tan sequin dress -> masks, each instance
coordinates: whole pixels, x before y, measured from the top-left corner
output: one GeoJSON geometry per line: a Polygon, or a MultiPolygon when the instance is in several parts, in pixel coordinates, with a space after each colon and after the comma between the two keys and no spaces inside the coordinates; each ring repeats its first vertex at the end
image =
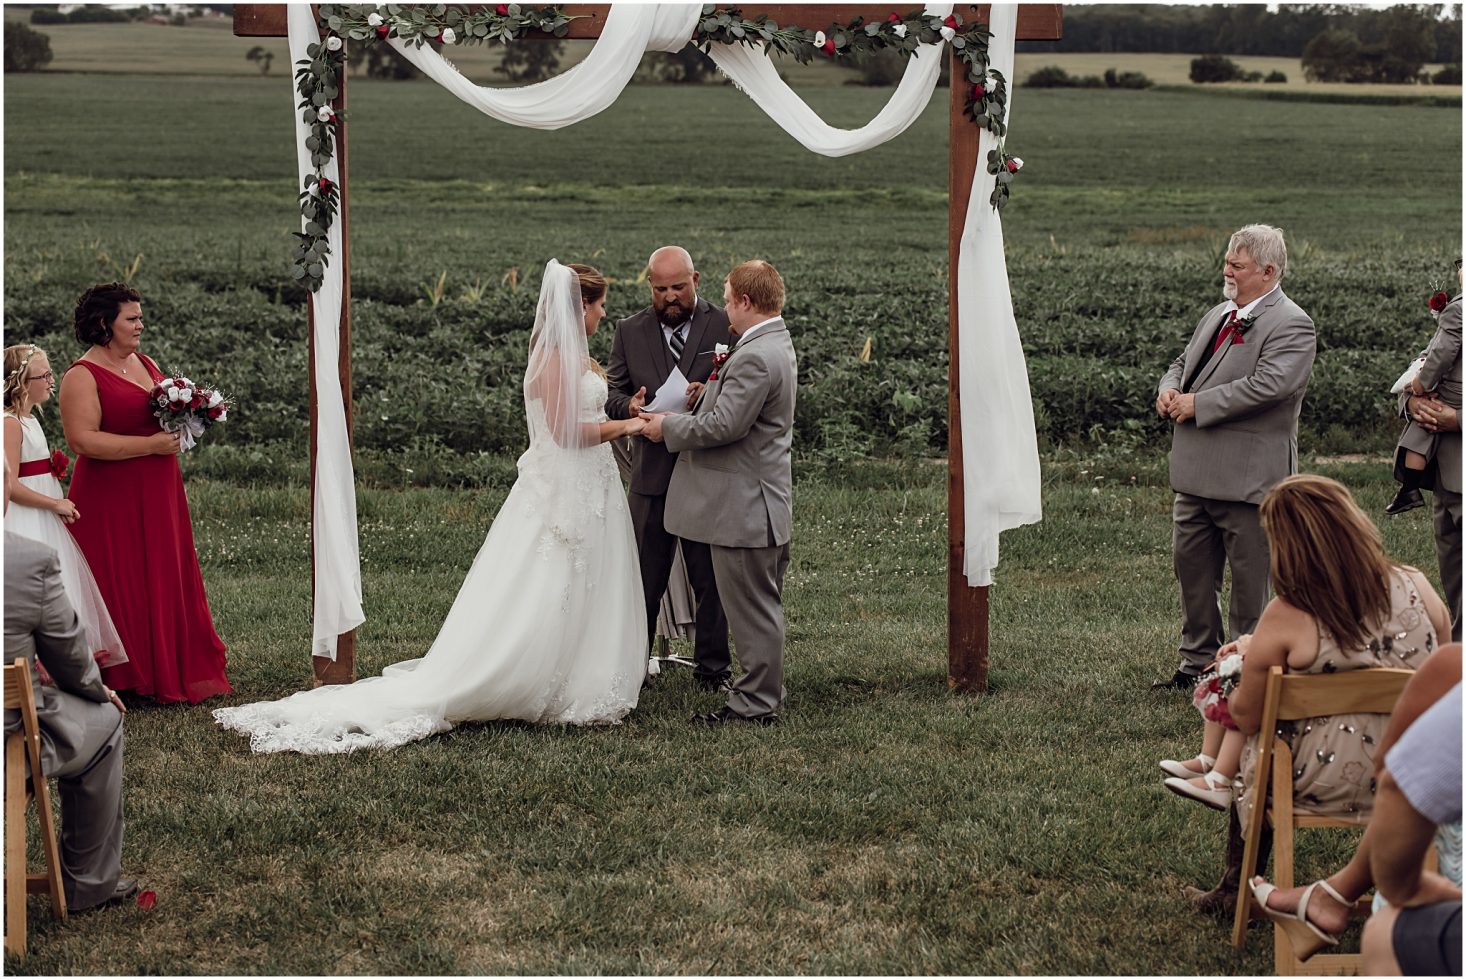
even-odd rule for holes
{"type": "MultiPolygon", "coordinates": [[[[1372,811],[1375,793],[1374,763],[1378,744],[1388,721],[1387,714],[1351,713],[1279,723],[1277,734],[1290,744],[1294,760],[1295,810],[1303,812],[1336,816],[1356,815],[1362,823],[1372,811]]],[[[1296,672],[1317,674],[1378,667],[1416,669],[1437,646],[1437,638],[1418,590],[1405,571],[1392,571],[1390,612],[1384,624],[1369,634],[1365,643],[1356,649],[1342,650],[1332,636],[1320,632],[1318,655],[1311,665],[1296,672]]],[[[1241,757],[1239,811],[1245,819],[1250,812],[1258,744],[1256,735],[1250,736],[1241,757]]]]}

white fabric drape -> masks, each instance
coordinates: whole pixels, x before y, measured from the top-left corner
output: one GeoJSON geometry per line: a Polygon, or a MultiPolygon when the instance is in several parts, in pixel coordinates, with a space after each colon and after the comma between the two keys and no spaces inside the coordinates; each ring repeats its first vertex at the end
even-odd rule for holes
{"type": "Polygon", "coordinates": [[[466,103],[496,119],[514,125],[547,130],[559,129],[588,118],[609,107],[629,82],[646,51],[675,52],[687,46],[702,10],[700,4],[656,4],[638,5],[612,4],[600,37],[587,58],[556,77],[520,88],[491,88],[479,86],[462,76],[439,52],[428,46],[416,47],[392,37],[389,42],[414,65],[466,103]]]}
{"type": "MultiPolygon", "coordinates": [[[[901,81],[883,109],[865,126],[851,131],[830,127],[780,78],[774,63],[765,50],[740,44],[713,46],[709,55],[714,64],[782,128],[811,151],[835,158],[875,147],[904,132],[924,110],[935,87],[945,53],[945,42],[920,45],[908,62],[901,81]]],[[[953,3],[927,4],[925,13],[943,18],[951,12],[953,3]]]]}
{"type": "MultiPolygon", "coordinates": [[[[341,257],[344,252],[339,220],[329,230],[330,257],[321,288],[312,294],[314,375],[317,404],[317,450],[313,491],[312,538],[315,566],[312,641],[312,656],[336,658],[337,637],[364,622],[354,476],[338,372],[342,292],[341,257]]],[[[306,46],[321,39],[309,4],[290,4],[288,10],[288,30],[292,64],[307,58],[306,46]]],[[[303,142],[310,133],[300,110],[295,110],[300,181],[315,171],[303,142]]],[[[337,158],[333,155],[325,174],[340,186],[337,158]]],[[[298,98],[292,84],[292,107],[298,98]]]]}
{"type": "MultiPolygon", "coordinates": [[[[990,586],[999,555],[999,532],[1041,520],[1041,479],[1026,362],[1018,334],[1006,268],[1001,218],[989,201],[997,177],[987,173],[987,155],[998,139],[984,129],[980,134],[978,160],[961,241],[958,267],[959,393],[963,460],[965,535],[964,571],[970,586],[990,586]]],[[[1013,91],[1013,58],[1017,16],[1017,5],[995,3],[991,8],[989,63],[1008,80],[1008,110],[1011,115],[1013,91]]]]}

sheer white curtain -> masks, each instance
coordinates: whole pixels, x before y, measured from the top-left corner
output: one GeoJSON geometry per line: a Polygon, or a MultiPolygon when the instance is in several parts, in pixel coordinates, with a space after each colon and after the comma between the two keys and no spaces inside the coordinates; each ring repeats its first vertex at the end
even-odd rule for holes
{"type": "MultiPolygon", "coordinates": [[[[965,546],[964,570],[970,586],[989,586],[999,557],[999,532],[1041,520],[1041,480],[1026,363],[1016,325],[1007,273],[1000,213],[988,203],[997,177],[986,172],[987,153],[997,145],[997,138],[985,130],[980,135],[978,160],[960,246],[958,270],[959,383],[964,486],[965,546]]],[[[1016,4],[992,5],[989,63],[1009,80],[1008,111],[1011,115],[1013,93],[1012,74],[1017,15],[1016,4]]]]}
{"type": "MultiPolygon", "coordinates": [[[[314,378],[317,401],[317,441],[312,528],[315,563],[312,644],[312,655],[336,659],[337,637],[365,621],[363,612],[354,475],[346,427],[344,403],[337,372],[342,301],[341,257],[343,249],[339,220],[329,230],[330,259],[321,288],[312,295],[314,378]]],[[[291,4],[288,8],[288,30],[292,64],[308,57],[305,47],[321,39],[309,4],[291,4]]],[[[300,112],[294,111],[300,178],[315,171],[304,143],[310,131],[300,112]]],[[[339,182],[338,164],[334,155],[325,172],[333,182],[339,182]]],[[[292,86],[292,108],[297,97],[292,86]]]]}
{"type": "MultiPolygon", "coordinates": [[[[986,156],[996,140],[984,130],[958,263],[959,373],[965,467],[966,573],[970,585],[991,585],[1000,531],[1041,518],[1039,469],[1027,375],[1008,287],[1000,218],[987,202],[995,179],[986,172],[986,156]]],[[[615,4],[611,7],[603,32],[588,58],[556,78],[520,88],[484,88],[463,77],[437,50],[390,41],[407,59],[462,100],[499,121],[532,128],[557,129],[588,118],[610,106],[629,81],[645,51],[678,51],[689,41],[700,15],[700,4],[615,4]]],[[[314,527],[316,574],[313,653],[334,658],[336,636],[363,622],[353,475],[341,396],[336,378],[341,297],[339,224],[333,225],[324,285],[313,297],[318,415],[318,446],[314,527]]],[[[764,51],[743,45],[714,45],[711,56],[717,65],[777,123],[811,151],[838,157],[880,145],[908,128],[929,102],[946,52],[944,44],[923,45],[911,59],[896,92],[870,123],[854,131],[830,127],[781,80],[764,51]]],[[[1017,6],[994,4],[992,10],[990,61],[1011,83],[1017,6]]],[[[305,46],[320,39],[308,5],[292,4],[289,15],[292,62],[304,57],[305,46]]],[[[304,125],[296,112],[301,175],[313,172],[304,148],[304,125]]],[[[926,13],[945,17],[952,3],[927,4],[926,13]]],[[[336,179],[334,158],[327,174],[336,179]]]]}

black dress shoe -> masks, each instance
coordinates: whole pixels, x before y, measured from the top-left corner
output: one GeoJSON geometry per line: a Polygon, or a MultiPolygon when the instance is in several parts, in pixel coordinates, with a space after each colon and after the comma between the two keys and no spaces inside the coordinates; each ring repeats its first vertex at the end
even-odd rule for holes
{"type": "Polygon", "coordinates": [[[1418,488],[1402,486],[1390,503],[1385,507],[1385,513],[1392,516],[1407,512],[1414,509],[1425,506],[1425,500],[1422,493],[1418,488]]]}
{"type": "Polygon", "coordinates": [[[1187,673],[1178,669],[1170,678],[1158,680],[1152,683],[1151,690],[1178,690],[1193,691],[1198,681],[1197,675],[1187,673]]]}
{"type": "Polygon", "coordinates": [[[1193,886],[1183,886],[1183,894],[1187,901],[1196,911],[1216,915],[1230,915],[1234,912],[1238,896],[1237,891],[1220,886],[1205,892],[1193,886]]]}
{"type": "Polygon", "coordinates": [[[87,914],[123,904],[132,899],[138,894],[139,884],[137,880],[132,878],[119,878],[112,896],[95,905],[84,908],[69,910],[71,914],[87,914]]]}
{"type": "Polygon", "coordinates": [[[779,717],[775,714],[771,714],[749,717],[738,715],[725,706],[714,712],[694,715],[689,722],[694,726],[717,727],[743,723],[764,726],[770,726],[779,724],[779,717]]]}
{"type": "Polygon", "coordinates": [[[701,692],[711,694],[727,694],[731,692],[731,678],[727,675],[714,676],[716,677],[694,676],[695,684],[701,692]]]}

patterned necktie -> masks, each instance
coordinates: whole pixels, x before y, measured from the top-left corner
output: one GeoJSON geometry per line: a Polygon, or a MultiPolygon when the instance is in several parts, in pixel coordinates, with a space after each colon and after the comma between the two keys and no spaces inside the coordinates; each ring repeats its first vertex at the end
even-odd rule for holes
{"type": "Polygon", "coordinates": [[[684,348],[685,340],[682,326],[673,331],[670,337],[669,342],[671,350],[674,356],[674,361],[680,361],[681,356],[684,348]]]}
{"type": "Polygon", "coordinates": [[[1227,318],[1216,337],[1213,348],[1213,354],[1221,349],[1235,331],[1235,323],[1237,311],[1234,310],[1229,313],[1227,318]]]}

